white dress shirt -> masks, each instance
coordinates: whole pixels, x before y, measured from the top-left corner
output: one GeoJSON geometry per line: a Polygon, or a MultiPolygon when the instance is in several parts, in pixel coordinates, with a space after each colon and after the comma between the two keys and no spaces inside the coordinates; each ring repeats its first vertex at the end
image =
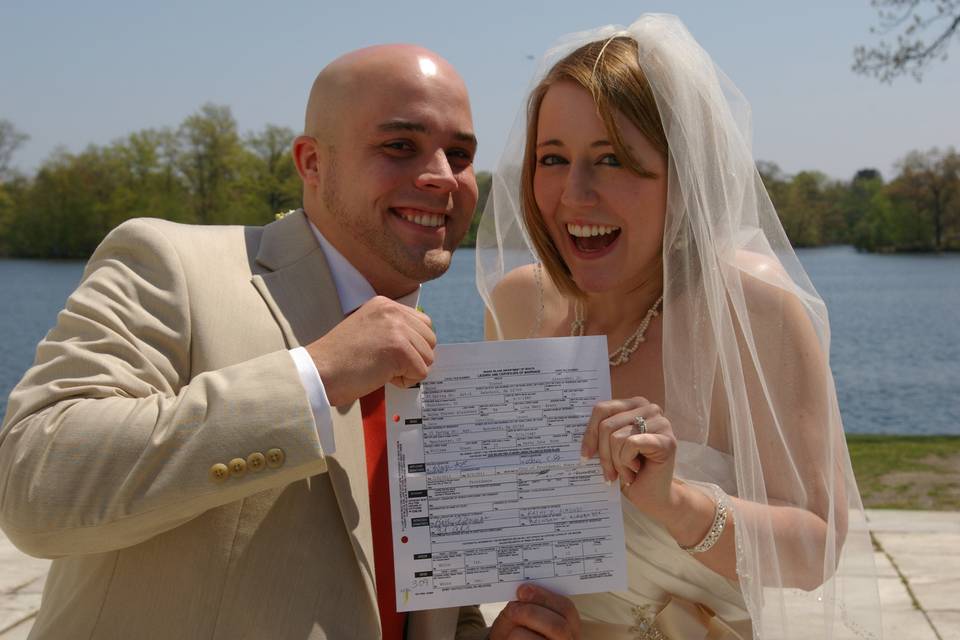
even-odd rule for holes
{"type": "MultiPolygon", "coordinates": [[[[343,313],[345,317],[377,295],[373,288],[360,272],[331,244],[309,220],[310,227],[318,242],[329,266],[343,313]]],[[[315,363],[305,347],[300,346],[289,351],[296,366],[311,407],[319,440],[325,454],[334,453],[335,447],[332,420],[330,413],[331,407],[315,363]]],[[[412,309],[418,305],[420,290],[419,286],[414,291],[396,300],[412,309]]]]}

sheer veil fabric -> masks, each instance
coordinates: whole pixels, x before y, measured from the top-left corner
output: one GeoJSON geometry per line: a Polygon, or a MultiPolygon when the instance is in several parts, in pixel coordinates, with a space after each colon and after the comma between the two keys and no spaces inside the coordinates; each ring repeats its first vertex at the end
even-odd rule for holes
{"type": "MultiPolygon", "coordinates": [[[[819,638],[880,637],[879,603],[873,551],[846,447],[828,355],[830,336],[827,311],[790,245],[756,169],[752,154],[749,104],[675,16],[645,15],[627,28],[609,26],[564,37],[541,60],[531,88],[563,57],[585,43],[626,35],[637,41],[639,63],[653,91],[668,142],[668,203],[663,242],[663,340],[664,410],[680,441],[676,475],[681,476],[715,447],[731,457],[736,495],[750,507],[735,510],[738,582],[757,638],[819,638]],[[824,520],[826,532],[793,531],[789,546],[774,523],[789,509],[808,510],[824,520]]],[[[477,284],[499,336],[504,338],[493,293],[499,281],[511,271],[538,261],[521,217],[520,178],[526,127],[526,104],[517,118],[494,176],[477,241],[477,284]]],[[[531,312],[531,334],[538,334],[537,311],[531,312]]],[[[731,480],[716,478],[715,483],[729,487],[731,480]]],[[[697,480],[710,473],[700,467],[697,480]]]]}

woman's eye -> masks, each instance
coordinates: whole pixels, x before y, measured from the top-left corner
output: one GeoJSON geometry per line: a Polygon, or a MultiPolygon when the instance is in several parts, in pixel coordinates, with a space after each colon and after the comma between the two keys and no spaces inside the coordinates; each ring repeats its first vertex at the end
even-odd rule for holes
{"type": "Polygon", "coordinates": [[[543,156],[538,160],[538,164],[545,166],[552,166],[566,163],[565,159],[557,155],[552,154],[543,156]]]}
{"type": "Polygon", "coordinates": [[[604,164],[609,166],[618,167],[622,166],[620,162],[614,154],[606,154],[599,160],[598,164],[604,164]]]}

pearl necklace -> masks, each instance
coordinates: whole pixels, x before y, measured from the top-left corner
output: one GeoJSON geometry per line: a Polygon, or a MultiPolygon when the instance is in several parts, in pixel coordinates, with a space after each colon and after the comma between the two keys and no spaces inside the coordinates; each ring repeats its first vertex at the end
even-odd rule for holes
{"type": "MultiPolygon", "coordinates": [[[[622,346],[609,355],[609,366],[614,367],[626,363],[637,349],[641,343],[645,341],[645,333],[652,319],[659,314],[658,309],[663,300],[662,294],[648,311],[633,334],[626,339],[622,346]]],[[[574,312],[575,318],[571,323],[571,336],[584,336],[585,316],[583,306],[580,300],[576,299],[574,303],[574,312]]]]}

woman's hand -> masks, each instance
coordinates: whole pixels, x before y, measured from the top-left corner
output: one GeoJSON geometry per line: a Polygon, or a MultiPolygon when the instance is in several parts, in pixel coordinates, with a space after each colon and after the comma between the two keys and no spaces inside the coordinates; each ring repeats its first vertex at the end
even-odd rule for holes
{"type": "Polygon", "coordinates": [[[598,454],[605,478],[609,483],[619,479],[625,495],[641,510],[655,516],[666,513],[675,502],[676,497],[673,491],[673,479],[677,442],[670,423],[663,415],[660,407],[641,397],[606,401],[595,405],[582,442],[581,454],[588,459],[598,454]],[[645,433],[641,433],[638,416],[645,426],[645,433]]]}
{"type": "Polygon", "coordinates": [[[579,614],[573,603],[569,598],[534,585],[526,584],[520,586],[517,591],[518,600],[509,602],[495,620],[489,635],[490,640],[576,640],[580,638],[580,621],[579,614]]]}

